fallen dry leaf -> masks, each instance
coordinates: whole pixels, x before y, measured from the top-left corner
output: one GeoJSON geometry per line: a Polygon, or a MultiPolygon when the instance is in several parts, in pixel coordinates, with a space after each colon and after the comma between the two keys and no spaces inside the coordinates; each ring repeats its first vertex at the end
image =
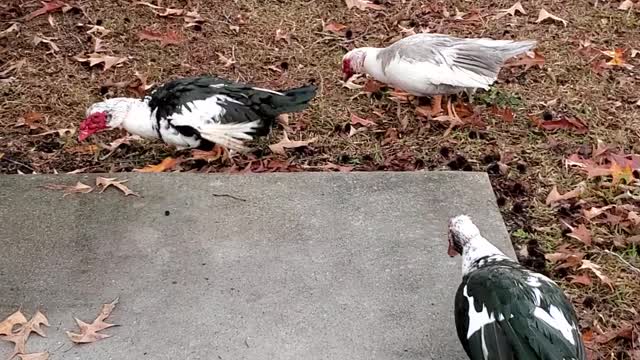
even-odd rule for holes
{"type": "Polygon", "coordinates": [[[46,44],[50,47],[52,53],[53,52],[60,51],[59,47],[52,41],[55,38],[47,38],[43,36],[42,37],[38,36],[34,36],[33,40],[32,42],[34,46],[36,46],[41,43],[45,43],[46,44]]]}
{"type": "Polygon", "coordinates": [[[13,333],[13,328],[17,325],[21,325],[26,324],[27,320],[20,310],[17,310],[2,321],[0,323],[0,335],[9,335],[13,333]]]}
{"type": "Polygon", "coordinates": [[[156,12],[156,11],[153,12],[162,17],[175,16],[182,16],[185,12],[185,10],[183,9],[177,9],[169,8],[165,8],[164,11],[160,12],[156,12]]]}
{"type": "Polygon", "coordinates": [[[325,165],[317,166],[313,166],[305,165],[301,166],[306,169],[316,169],[328,171],[335,170],[341,172],[350,172],[353,170],[353,166],[340,165],[329,162],[328,161],[325,165]]]}
{"type": "Polygon", "coordinates": [[[156,14],[162,17],[175,16],[182,16],[185,12],[185,10],[181,9],[166,8],[161,6],[154,5],[150,3],[146,2],[136,2],[135,5],[144,5],[153,9],[152,11],[156,14]],[[157,10],[162,10],[160,11],[155,11],[157,10]]]}
{"type": "Polygon", "coordinates": [[[229,58],[225,57],[222,53],[217,52],[216,54],[218,55],[219,60],[223,63],[223,67],[228,68],[236,64],[236,61],[233,55],[231,56],[233,57],[229,58]]]}
{"type": "Polygon", "coordinates": [[[56,0],[46,2],[41,2],[43,6],[40,8],[32,12],[25,17],[25,21],[28,21],[34,18],[39,16],[57,11],[61,9],[67,5],[63,2],[56,0]]]}
{"type": "Polygon", "coordinates": [[[577,117],[573,118],[562,116],[559,119],[546,121],[536,116],[530,115],[530,119],[540,128],[551,131],[561,129],[573,129],[576,133],[581,134],[588,132],[588,128],[586,124],[581,120],[577,117]]]}
{"type": "MultiPolygon", "coordinates": [[[[0,78],[4,78],[8,77],[11,73],[18,73],[21,69],[26,63],[26,59],[22,59],[13,63],[0,72],[0,78]]],[[[4,66],[0,67],[1,68],[4,66]]]]}
{"type": "Polygon", "coordinates": [[[338,34],[344,34],[345,31],[348,27],[346,25],[334,22],[335,21],[331,21],[323,25],[323,31],[326,32],[332,32],[338,34]]]}
{"type": "Polygon", "coordinates": [[[158,173],[163,172],[169,170],[173,170],[178,163],[178,160],[171,157],[168,157],[164,159],[163,158],[162,162],[156,165],[148,165],[141,169],[134,169],[133,172],[154,173],[158,173]]]}
{"type": "Polygon", "coordinates": [[[560,194],[555,184],[551,191],[548,195],[545,201],[546,205],[553,205],[558,202],[561,201],[572,199],[579,196],[584,190],[584,183],[580,183],[576,188],[564,194],[560,194]]]}
{"type": "Polygon", "coordinates": [[[275,38],[276,42],[280,41],[284,41],[288,44],[292,43],[291,42],[291,35],[287,32],[281,29],[277,29],[275,34],[275,38]]]}
{"type": "Polygon", "coordinates": [[[611,58],[611,60],[605,63],[609,66],[614,67],[616,66],[619,67],[623,67],[629,70],[633,69],[633,66],[627,63],[624,57],[625,49],[617,48],[612,51],[602,51],[603,54],[611,58]]]}
{"type": "Polygon", "coordinates": [[[508,107],[502,108],[495,106],[494,105],[491,109],[491,113],[495,115],[503,120],[507,123],[512,123],[514,119],[514,115],[512,109],[508,107]]]}
{"type": "Polygon", "coordinates": [[[625,239],[625,242],[629,244],[633,244],[640,245],[640,235],[634,235],[636,236],[632,236],[625,239]]]}
{"type": "Polygon", "coordinates": [[[105,71],[112,67],[121,64],[129,59],[125,57],[118,57],[105,55],[96,53],[91,54],[86,56],[75,56],[74,59],[80,62],[89,62],[89,66],[92,67],[98,64],[103,63],[103,71],[105,71]]]}
{"type": "Polygon", "coordinates": [[[588,220],[590,220],[603,214],[608,210],[615,207],[615,205],[606,205],[608,206],[600,207],[601,208],[596,207],[592,207],[589,209],[583,209],[582,212],[583,212],[583,216],[588,220]]]}
{"type": "Polygon", "coordinates": [[[542,8],[539,13],[538,19],[534,22],[539,23],[548,19],[550,19],[556,21],[562,22],[565,28],[567,26],[568,22],[565,20],[550,13],[543,8],[542,8]]]}
{"type": "Polygon", "coordinates": [[[142,75],[137,70],[134,74],[136,78],[131,80],[125,81],[115,82],[111,80],[107,80],[100,86],[107,88],[113,87],[120,88],[124,88],[142,98],[146,93],[147,90],[154,86],[151,84],[147,84],[147,75],[142,75]]]}
{"type": "Polygon", "coordinates": [[[146,29],[138,32],[138,38],[142,40],[159,41],[162,47],[169,45],[178,45],[182,43],[183,39],[180,33],[173,30],[168,31],[165,33],[158,32],[146,29]]]}
{"type": "Polygon", "coordinates": [[[74,134],[76,130],[77,129],[69,128],[65,128],[61,129],[55,129],[32,135],[33,136],[43,136],[56,133],[60,136],[62,137],[66,136],[70,136],[74,134]]]}
{"type": "Polygon", "coordinates": [[[525,71],[534,66],[542,68],[545,63],[545,57],[537,51],[535,49],[534,51],[530,51],[524,54],[519,55],[506,61],[504,67],[511,68],[509,67],[525,66],[525,71]]]}
{"type": "Polygon", "coordinates": [[[22,360],[48,360],[49,358],[49,353],[47,352],[38,352],[40,353],[20,354],[16,355],[22,360]]]}
{"type": "Polygon", "coordinates": [[[602,334],[595,337],[595,341],[598,343],[603,344],[619,338],[623,338],[628,340],[632,340],[633,338],[634,327],[633,324],[627,323],[622,326],[616,329],[612,329],[602,334]]]}
{"type": "Polygon", "coordinates": [[[582,266],[578,269],[588,269],[592,271],[602,282],[606,284],[613,290],[613,284],[609,278],[605,275],[604,275],[600,269],[601,267],[598,265],[588,260],[582,260],[582,266]]]}
{"type": "Polygon", "coordinates": [[[85,154],[83,155],[95,154],[99,149],[98,145],[92,144],[88,144],[84,145],[80,145],[66,148],[64,148],[65,153],[76,154],[85,154]]]}
{"type": "Polygon", "coordinates": [[[351,125],[362,125],[366,127],[376,126],[377,124],[373,121],[363,118],[360,117],[354,114],[351,114],[351,125]]]}
{"type": "Polygon", "coordinates": [[[0,32],[0,39],[6,37],[10,34],[14,32],[18,32],[19,31],[19,27],[17,23],[13,23],[10,27],[5,30],[1,31],[0,32]]]}
{"type": "Polygon", "coordinates": [[[137,193],[132,191],[127,187],[123,183],[127,182],[127,179],[123,180],[117,180],[117,178],[112,178],[96,177],[96,186],[101,187],[100,193],[102,193],[110,186],[114,186],[125,194],[125,196],[131,195],[136,196],[141,196],[137,193]]]}
{"type": "Polygon", "coordinates": [[[621,166],[618,162],[613,162],[609,169],[611,173],[612,179],[613,184],[619,184],[623,179],[626,184],[630,184],[634,178],[633,169],[630,164],[625,164],[625,166],[621,166]]]}
{"type": "Polygon", "coordinates": [[[200,14],[195,11],[191,11],[186,13],[184,17],[184,22],[187,23],[183,26],[186,28],[195,27],[197,30],[200,29],[205,20],[200,14]]]}
{"type": "Polygon", "coordinates": [[[584,224],[580,224],[577,228],[571,226],[567,224],[567,225],[571,231],[571,232],[566,235],[570,237],[571,237],[585,244],[586,245],[591,245],[592,243],[592,237],[590,232],[584,224]]]}
{"type": "Polygon", "coordinates": [[[555,269],[574,268],[582,264],[582,260],[585,254],[581,252],[577,252],[572,250],[564,250],[559,252],[553,253],[549,253],[545,254],[545,258],[551,262],[556,263],[555,269]]]}
{"type": "Polygon", "coordinates": [[[128,135],[121,138],[115,140],[105,147],[107,150],[112,151],[116,150],[119,146],[124,144],[129,145],[131,140],[140,141],[144,139],[139,136],[135,135],[128,135]]]}
{"type": "Polygon", "coordinates": [[[289,149],[301,147],[305,147],[316,140],[316,137],[309,140],[303,141],[293,141],[289,140],[287,133],[283,130],[283,136],[282,140],[275,144],[269,145],[270,150],[274,153],[279,154],[286,154],[286,149],[289,149]]]}
{"type": "Polygon", "coordinates": [[[373,1],[367,0],[345,0],[348,9],[355,7],[361,10],[371,9],[376,10],[383,10],[384,6],[377,4],[376,5],[373,1]]]}
{"type": "MultiPolygon", "coordinates": [[[[94,25],[90,25],[91,28],[85,33],[89,34],[93,34],[97,33],[101,36],[104,36],[110,33],[111,31],[102,26],[94,25]]],[[[97,37],[96,40],[99,40],[97,37]]]]}
{"type": "Polygon", "coordinates": [[[74,318],[80,329],[80,333],[75,333],[68,331],[66,332],[69,338],[75,343],[90,343],[110,337],[111,335],[101,333],[97,333],[100,331],[116,325],[104,322],[111,314],[118,302],[118,297],[115,300],[108,304],[103,304],[100,312],[95,320],[90,325],[76,318],[74,318]]]}
{"type": "Polygon", "coordinates": [[[43,187],[50,190],[63,190],[63,197],[73,193],[88,193],[93,192],[94,188],[85,184],[81,182],[77,182],[74,186],[67,185],[53,184],[48,184],[43,187]]]}
{"type": "Polygon", "coordinates": [[[19,118],[17,122],[14,126],[16,127],[27,126],[31,129],[46,129],[45,125],[36,124],[45,119],[45,115],[41,113],[31,111],[26,113],[21,117],[19,118]]]}
{"type": "Polygon", "coordinates": [[[575,283],[588,286],[592,284],[592,280],[589,276],[588,274],[584,274],[580,275],[571,275],[566,277],[570,279],[570,283],[575,284],[575,283]]]}
{"type": "Polygon", "coordinates": [[[520,1],[514,4],[514,5],[507,9],[498,10],[498,14],[494,18],[498,19],[507,15],[516,16],[516,13],[519,12],[524,15],[528,14],[527,13],[524,9],[520,1]]]}
{"type": "Polygon", "coordinates": [[[25,323],[18,331],[10,333],[9,335],[0,336],[0,339],[14,343],[14,350],[9,359],[10,359],[19,354],[26,354],[26,343],[31,333],[34,332],[42,337],[46,337],[46,335],[41,327],[42,325],[49,326],[46,316],[39,311],[37,311],[30,320],[25,323]]]}
{"type": "Polygon", "coordinates": [[[634,2],[630,0],[625,0],[619,5],[618,9],[624,11],[632,9],[634,6],[634,2]]]}
{"type": "Polygon", "coordinates": [[[385,84],[372,79],[368,79],[365,83],[362,89],[363,92],[371,94],[379,92],[380,90],[386,86],[385,84]]]}

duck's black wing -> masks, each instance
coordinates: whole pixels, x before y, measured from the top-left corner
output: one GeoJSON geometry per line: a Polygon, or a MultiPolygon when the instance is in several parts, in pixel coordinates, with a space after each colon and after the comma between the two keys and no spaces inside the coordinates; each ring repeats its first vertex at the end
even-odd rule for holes
{"type": "Polygon", "coordinates": [[[528,270],[516,263],[506,260],[489,262],[465,276],[457,292],[455,302],[455,317],[458,336],[468,356],[473,360],[554,360],[565,359],[586,360],[585,350],[574,309],[560,288],[548,278],[528,270]]]}
{"type": "Polygon", "coordinates": [[[186,111],[190,111],[194,103],[199,100],[206,100],[216,96],[216,102],[224,111],[224,115],[212,120],[225,124],[230,123],[245,123],[259,120],[263,122],[263,127],[269,128],[278,114],[300,111],[307,107],[308,103],[316,94],[316,87],[312,85],[283,91],[275,91],[238,83],[211,76],[196,77],[184,78],[171,81],[154,90],[150,95],[148,103],[158,120],[170,118],[174,114],[181,114],[186,111]]]}

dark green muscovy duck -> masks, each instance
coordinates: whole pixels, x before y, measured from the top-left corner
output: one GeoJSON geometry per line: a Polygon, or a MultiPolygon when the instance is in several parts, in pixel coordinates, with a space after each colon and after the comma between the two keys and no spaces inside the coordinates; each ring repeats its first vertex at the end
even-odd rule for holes
{"type": "Polygon", "coordinates": [[[463,255],[462,268],[463,278],[455,297],[455,319],[458,336],[469,358],[473,360],[587,360],[586,354],[575,311],[564,293],[552,280],[541,274],[530,271],[515,261],[509,258],[480,234],[479,230],[468,216],[461,215],[450,219],[448,232],[449,244],[448,254],[452,256],[463,255]]]}
{"type": "Polygon", "coordinates": [[[97,132],[117,128],[123,128],[129,132],[144,138],[159,139],[178,148],[195,148],[209,151],[215,143],[232,150],[244,150],[243,140],[250,140],[255,136],[263,136],[268,135],[277,116],[281,114],[301,111],[308,107],[309,102],[315,97],[317,88],[313,85],[279,91],[269,90],[210,76],[202,76],[172,80],[152,91],[150,95],[140,98],[114,98],[93,104],[86,112],[86,117],[80,125],[79,140],[83,140],[97,132]]]}

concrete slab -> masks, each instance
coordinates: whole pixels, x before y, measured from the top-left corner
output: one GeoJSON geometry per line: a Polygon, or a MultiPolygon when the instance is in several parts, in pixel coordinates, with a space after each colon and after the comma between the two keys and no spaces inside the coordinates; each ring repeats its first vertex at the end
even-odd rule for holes
{"type": "MultiPolygon", "coordinates": [[[[446,225],[449,217],[465,212],[473,216],[484,233],[502,249],[513,252],[486,174],[455,172],[383,173],[305,173],[240,176],[181,174],[117,174],[129,180],[129,186],[144,197],[125,197],[113,188],[102,194],[73,194],[63,198],[61,193],[40,188],[46,183],[73,184],[78,180],[94,185],[94,175],[0,176],[0,319],[21,307],[27,314],[42,309],[51,322],[47,340],[32,336],[27,346],[30,351],[50,350],[53,359],[296,359],[386,359],[466,359],[454,333],[452,297],[460,280],[460,258],[450,259],[446,254],[446,225]],[[114,336],[93,344],[71,347],[63,331],[75,329],[73,316],[92,322],[101,304],[119,296],[121,301],[110,319],[121,326],[103,331],[114,336]]],[[[11,352],[11,345],[1,342],[0,358],[11,352]]]]}

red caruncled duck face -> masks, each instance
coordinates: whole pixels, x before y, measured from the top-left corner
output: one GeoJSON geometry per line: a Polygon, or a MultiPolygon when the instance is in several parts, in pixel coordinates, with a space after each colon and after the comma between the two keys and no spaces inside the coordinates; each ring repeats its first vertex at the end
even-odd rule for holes
{"type": "Polygon", "coordinates": [[[107,112],[97,112],[90,115],[81,122],[79,130],[79,141],[82,141],[93,134],[98,132],[104,130],[108,129],[107,122],[107,112]]]}
{"type": "Polygon", "coordinates": [[[349,58],[345,58],[344,60],[343,58],[342,69],[343,77],[343,81],[347,81],[350,77],[354,75],[353,69],[352,69],[351,65],[351,61],[349,58]]]}

